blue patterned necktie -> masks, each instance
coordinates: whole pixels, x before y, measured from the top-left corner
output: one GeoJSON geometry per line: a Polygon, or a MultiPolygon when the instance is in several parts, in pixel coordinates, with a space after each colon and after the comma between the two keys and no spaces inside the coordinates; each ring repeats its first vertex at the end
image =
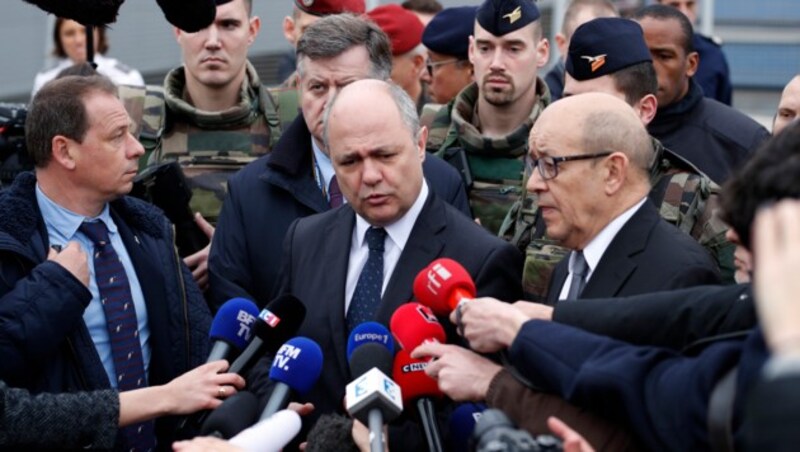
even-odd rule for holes
{"type": "MultiPolygon", "coordinates": [[[[116,252],[111,244],[106,225],[101,221],[84,223],[78,229],[94,243],[94,261],[95,279],[106,320],[117,382],[118,390],[124,391],[147,387],[138,329],[138,323],[128,278],[124,268],[116,252]]],[[[153,420],[122,428],[121,432],[127,441],[127,451],[146,451],[155,449],[155,436],[153,420]]]]}
{"type": "Polygon", "coordinates": [[[330,200],[329,203],[331,208],[335,208],[341,206],[343,203],[343,195],[338,184],[336,176],[334,175],[331,180],[329,186],[329,196],[330,200]]]}
{"type": "Polygon", "coordinates": [[[370,227],[366,233],[366,240],[369,250],[368,259],[359,276],[347,313],[346,320],[349,332],[361,323],[374,320],[375,314],[380,303],[383,279],[383,258],[386,233],[385,229],[370,227]]]}
{"type": "Polygon", "coordinates": [[[588,269],[588,265],[583,255],[582,251],[572,251],[575,253],[574,264],[571,268],[572,277],[570,286],[566,300],[573,300],[578,299],[585,285],[585,279],[588,269]]]}

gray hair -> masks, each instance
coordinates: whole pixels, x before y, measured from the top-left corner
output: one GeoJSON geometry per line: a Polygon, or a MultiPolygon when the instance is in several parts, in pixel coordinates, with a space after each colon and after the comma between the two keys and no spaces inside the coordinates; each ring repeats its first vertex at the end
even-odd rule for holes
{"type": "Polygon", "coordinates": [[[633,166],[648,180],[649,169],[652,165],[655,155],[653,147],[653,142],[643,126],[637,127],[640,123],[632,123],[630,119],[615,111],[602,110],[589,113],[586,117],[582,126],[583,131],[582,144],[586,152],[599,152],[603,150],[609,150],[620,151],[627,155],[633,166]]]}
{"type": "MultiPolygon", "coordinates": [[[[385,86],[400,114],[403,124],[410,133],[412,140],[415,141],[419,138],[421,127],[415,103],[403,89],[394,83],[384,81],[385,86]]],[[[326,106],[323,115],[323,141],[326,149],[330,149],[329,136],[329,120],[330,114],[342,91],[338,91],[326,106]]]]}
{"type": "Polygon", "coordinates": [[[386,80],[390,77],[392,65],[390,41],[384,32],[373,22],[349,13],[343,13],[326,16],[311,24],[305,31],[297,43],[296,49],[297,61],[297,72],[301,76],[305,73],[304,56],[312,60],[333,58],[356,46],[364,46],[368,52],[370,61],[372,65],[371,72],[374,79],[386,80]]]}

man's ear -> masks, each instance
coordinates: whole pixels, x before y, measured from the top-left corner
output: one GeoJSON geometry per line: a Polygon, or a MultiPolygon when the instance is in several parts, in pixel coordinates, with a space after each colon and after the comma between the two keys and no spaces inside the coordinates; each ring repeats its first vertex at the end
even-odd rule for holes
{"type": "Polygon", "coordinates": [[[605,191],[606,195],[612,196],[618,193],[624,186],[627,176],[627,170],[630,164],[628,156],[621,152],[613,152],[610,156],[606,157],[603,164],[606,170],[605,191]]]}
{"type": "Polygon", "coordinates": [[[285,39],[294,47],[296,45],[295,38],[294,34],[296,25],[294,20],[291,16],[287,16],[283,18],[282,28],[285,39]]]}
{"type": "Polygon", "coordinates": [[[568,51],[568,42],[566,37],[563,33],[559,32],[554,37],[555,43],[561,57],[565,59],[567,55],[568,51]]]}
{"type": "Polygon", "coordinates": [[[421,161],[424,161],[426,156],[426,146],[428,134],[428,130],[426,126],[422,126],[418,132],[417,145],[419,150],[419,154],[421,161]]]}
{"type": "Polygon", "coordinates": [[[656,96],[652,94],[647,94],[637,103],[635,108],[637,113],[645,126],[646,126],[652,121],[655,116],[657,112],[658,104],[656,96]]]}
{"type": "Polygon", "coordinates": [[[694,76],[697,71],[699,63],[699,54],[695,51],[690,53],[687,57],[687,67],[686,74],[689,78],[694,76]]]}
{"type": "Polygon", "coordinates": [[[76,159],[75,159],[77,150],[72,146],[73,141],[61,135],[57,135],[51,140],[52,156],[52,161],[69,170],[75,169],[76,164],[76,159]]]}
{"type": "Polygon", "coordinates": [[[536,46],[536,50],[538,57],[537,68],[542,68],[548,63],[550,50],[549,42],[546,38],[542,38],[536,46]]]}

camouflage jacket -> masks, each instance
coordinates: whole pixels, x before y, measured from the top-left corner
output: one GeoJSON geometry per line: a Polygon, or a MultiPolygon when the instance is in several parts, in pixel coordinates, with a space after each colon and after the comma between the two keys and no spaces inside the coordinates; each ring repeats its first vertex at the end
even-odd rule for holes
{"type": "Polygon", "coordinates": [[[136,126],[136,135],[147,151],[140,162],[140,168],[157,164],[169,159],[178,159],[192,191],[190,206],[193,211],[199,211],[212,222],[216,222],[227,187],[227,179],[246,164],[269,152],[279,138],[281,130],[275,103],[266,88],[262,86],[254,67],[248,61],[246,78],[242,86],[239,104],[227,110],[219,112],[201,111],[192,106],[186,98],[184,67],[179,67],[168,73],[163,88],[151,86],[142,88],[121,87],[120,94],[136,126]]]}
{"type": "Polygon", "coordinates": [[[440,107],[434,115],[431,109],[425,109],[423,121],[430,124],[427,150],[446,160],[457,168],[464,178],[472,210],[483,226],[496,235],[506,214],[524,190],[523,180],[524,160],[528,150],[528,136],[531,128],[541,112],[551,102],[547,86],[541,79],[537,79],[537,99],[528,119],[513,132],[505,137],[492,139],[482,136],[477,113],[477,103],[479,92],[477,84],[473,83],[460,92],[452,102],[440,107]]]}
{"type": "MultiPolygon", "coordinates": [[[[733,283],[733,245],[724,238],[728,227],[720,220],[719,203],[720,187],[686,160],[663,147],[657,140],[653,139],[657,155],[651,173],[652,188],[649,195],[650,200],[658,207],[663,218],[694,238],[709,251],[719,265],[723,281],[733,283]]],[[[538,216],[536,196],[524,192],[519,200],[513,205],[501,227],[500,235],[526,253],[523,275],[523,287],[526,299],[544,302],[551,273],[556,264],[570,252],[545,236],[544,222],[538,216]]]]}

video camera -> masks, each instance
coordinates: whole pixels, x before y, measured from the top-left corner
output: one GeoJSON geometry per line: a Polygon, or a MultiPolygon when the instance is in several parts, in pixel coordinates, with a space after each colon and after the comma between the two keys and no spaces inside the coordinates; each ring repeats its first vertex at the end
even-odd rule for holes
{"type": "Polygon", "coordinates": [[[24,127],[27,114],[27,108],[26,104],[6,103],[0,103],[0,188],[9,185],[19,173],[33,169],[34,165],[27,152],[25,141],[25,132],[24,127]]]}
{"type": "Polygon", "coordinates": [[[509,419],[502,411],[495,409],[489,409],[482,412],[480,419],[476,423],[473,433],[472,442],[475,446],[474,450],[478,452],[556,452],[563,451],[563,444],[559,439],[551,435],[539,435],[534,438],[531,434],[526,431],[517,429],[509,419]]]}

